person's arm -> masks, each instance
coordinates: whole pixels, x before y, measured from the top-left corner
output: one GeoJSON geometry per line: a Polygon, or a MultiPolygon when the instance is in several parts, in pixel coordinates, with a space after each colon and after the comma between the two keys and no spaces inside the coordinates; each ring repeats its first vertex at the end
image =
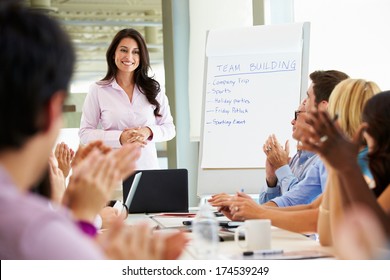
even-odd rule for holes
{"type": "Polygon", "coordinates": [[[101,114],[101,109],[100,102],[109,102],[109,100],[99,100],[99,92],[100,87],[96,84],[92,84],[90,88],[84,102],[80,124],[79,137],[80,135],[80,142],[83,144],[87,144],[90,142],[97,140],[102,140],[104,144],[110,147],[114,148],[118,148],[122,145],[119,140],[123,130],[104,130],[98,128],[100,122],[101,114]]]}
{"type": "Polygon", "coordinates": [[[113,223],[112,227],[98,237],[97,242],[103,249],[109,259],[120,260],[118,259],[129,260],[170,260],[177,259],[183,251],[186,244],[189,241],[184,232],[178,232],[166,234],[153,233],[147,224],[139,224],[132,226],[126,225],[118,219],[116,223],[113,223]]]}
{"type": "Polygon", "coordinates": [[[24,246],[26,251],[24,255],[24,259],[43,259],[80,260],[84,259],[88,260],[103,259],[105,258],[103,253],[94,241],[95,240],[85,236],[73,221],[69,220],[63,209],[58,210],[47,215],[41,215],[37,214],[31,215],[30,221],[27,224],[28,228],[26,228],[26,239],[20,244],[28,244],[28,246],[24,246]]]}
{"type": "Polygon", "coordinates": [[[118,217],[121,217],[122,220],[126,219],[128,214],[127,212],[127,208],[125,206],[122,211],[120,211],[110,206],[106,206],[99,212],[102,222],[101,228],[103,229],[107,229],[109,228],[117,221],[118,217]]]}
{"type": "Polygon", "coordinates": [[[298,155],[296,154],[291,161],[289,165],[285,165],[279,168],[275,172],[277,179],[278,184],[274,187],[268,187],[264,192],[260,194],[260,198],[259,203],[269,205],[276,206],[278,205],[274,202],[267,203],[277,197],[281,196],[291,190],[300,182],[299,177],[304,177],[308,169],[312,164],[313,157],[307,160],[304,165],[302,169],[302,173],[297,176],[293,173],[291,168],[298,163],[298,155]]]}
{"type": "MultiPolygon", "coordinates": [[[[324,193],[324,199],[321,205],[319,214],[318,227],[319,238],[321,245],[326,246],[332,246],[335,239],[337,239],[336,230],[337,226],[340,222],[344,220],[345,212],[347,209],[344,204],[353,204],[353,201],[346,201],[348,197],[344,190],[342,186],[341,180],[337,173],[332,167],[328,167],[328,175],[327,186],[324,193]]],[[[361,164],[365,163],[362,161],[358,161],[360,169],[365,168],[361,164]]],[[[364,155],[366,154],[364,151],[364,155]]],[[[361,155],[359,152],[359,156],[361,155]]]]}
{"type": "Polygon", "coordinates": [[[378,198],[377,201],[384,211],[390,216],[390,186],[389,184],[386,188],[378,198]]]}
{"type": "Polygon", "coordinates": [[[272,143],[272,139],[271,136],[269,136],[263,146],[263,151],[267,157],[266,160],[265,168],[266,182],[266,186],[263,187],[262,190],[259,195],[259,204],[263,204],[267,202],[272,199],[281,195],[280,182],[278,182],[278,179],[275,173],[275,168],[271,162],[269,158],[273,153],[271,149],[270,148],[272,143]]]}
{"type": "Polygon", "coordinates": [[[348,169],[338,173],[341,179],[342,187],[346,194],[346,196],[343,202],[346,206],[351,206],[351,200],[354,204],[358,204],[363,205],[371,209],[378,218],[383,227],[385,231],[387,236],[390,237],[390,224],[389,217],[381,206],[376,199],[372,191],[369,189],[357,163],[355,166],[350,166],[348,169]]]}
{"type": "Polygon", "coordinates": [[[304,130],[304,135],[301,140],[306,149],[319,153],[321,156],[334,171],[339,178],[343,206],[347,208],[352,205],[359,204],[371,209],[378,218],[385,231],[387,236],[390,237],[390,222],[387,214],[376,199],[373,193],[368,187],[357,161],[357,155],[361,142],[363,131],[366,125],[362,124],[352,141],[345,137],[339,126],[330,117],[328,113],[324,111],[318,112],[311,112],[309,120],[312,126],[310,130],[304,130]]]}
{"type": "Polygon", "coordinates": [[[292,172],[291,165],[284,165],[276,170],[275,173],[280,184],[281,193],[283,194],[287,192],[295,186],[299,181],[299,180],[296,175],[292,172]]]}
{"type": "Polygon", "coordinates": [[[271,200],[282,195],[279,184],[275,185],[277,186],[271,188],[269,187],[264,191],[260,193],[259,198],[259,204],[263,204],[267,203],[271,200]]]}
{"type": "MultiPolygon", "coordinates": [[[[266,190],[261,193],[259,197],[259,204],[264,204],[268,206],[277,206],[277,203],[270,201],[275,198],[281,196],[287,192],[299,183],[299,179],[292,171],[292,166],[298,164],[298,154],[295,154],[288,164],[283,165],[274,171],[274,176],[276,176],[277,182],[275,186],[269,186],[267,181],[267,186],[266,190]]],[[[303,172],[305,173],[307,166],[303,172]]],[[[268,164],[268,158],[267,161],[268,164]]]]}
{"type": "Polygon", "coordinates": [[[323,195],[324,194],[320,194],[315,200],[309,204],[303,204],[285,207],[279,207],[272,205],[270,206],[265,204],[261,206],[268,208],[271,208],[275,210],[282,211],[294,211],[309,210],[319,208],[320,205],[322,201],[323,195]]]}
{"type": "Polygon", "coordinates": [[[336,174],[330,169],[328,175],[327,186],[323,195],[323,199],[321,204],[319,208],[318,225],[318,230],[319,238],[321,245],[326,246],[331,246],[333,243],[333,232],[335,227],[331,225],[337,220],[336,212],[338,216],[339,211],[342,206],[340,199],[341,198],[340,187],[340,181],[336,174]]]}
{"type": "Polygon", "coordinates": [[[65,178],[62,171],[57,165],[56,159],[54,155],[52,153],[49,158],[49,174],[50,190],[51,190],[50,194],[50,199],[57,204],[61,204],[66,188],[65,178]]]}
{"type": "Polygon", "coordinates": [[[279,211],[275,211],[271,210],[272,212],[268,214],[269,219],[271,219],[273,225],[277,227],[291,231],[302,233],[312,233],[317,232],[318,208],[303,210],[293,211],[284,211],[282,215],[279,211]]]}
{"type": "MultiPolygon", "coordinates": [[[[80,147],[78,153],[83,153],[83,149],[88,149],[90,152],[80,161],[74,167],[74,171],[70,179],[69,185],[65,192],[63,204],[72,210],[76,220],[87,221],[91,223],[109,199],[112,191],[119,179],[127,177],[134,171],[136,159],[139,157],[139,150],[137,146],[133,144],[127,144],[120,149],[114,150],[105,154],[101,150],[95,149],[89,150],[88,147],[80,147]]],[[[88,146],[95,146],[93,142],[88,146]]]]}
{"type": "Polygon", "coordinates": [[[71,167],[71,162],[74,156],[74,151],[70,148],[63,142],[61,142],[56,145],[54,153],[58,163],[58,168],[62,171],[65,178],[67,178],[69,174],[71,167]]]}
{"type": "Polygon", "coordinates": [[[309,169],[306,174],[305,178],[294,186],[294,188],[290,190],[281,196],[276,198],[272,200],[268,203],[265,204],[268,206],[273,206],[271,202],[275,203],[278,207],[282,207],[298,205],[303,204],[308,204],[316,198],[322,193],[322,184],[327,176],[326,170],[324,168],[320,168],[323,163],[318,159],[317,159],[315,163],[309,167],[309,169]]]}
{"type": "Polygon", "coordinates": [[[337,259],[367,260],[370,259],[388,259],[388,255],[382,255],[387,251],[382,249],[389,249],[388,244],[388,240],[382,227],[377,218],[370,209],[360,205],[354,205],[346,211],[344,220],[337,225],[336,237],[334,240],[334,247],[337,259]]]}
{"type": "Polygon", "coordinates": [[[278,183],[277,187],[279,187],[282,194],[289,190],[290,183],[295,184],[295,183],[290,182],[296,179],[291,169],[292,164],[297,160],[298,156],[297,154],[290,161],[289,154],[289,143],[287,139],[284,147],[280,144],[274,134],[273,134],[268,137],[266,142],[263,147],[263,152],[267,155],[266,168],[266,178],[268,189],[271,193],[276,191],[271,189],[278,183]]]}
{"type": "Polygon", "coordinates": [[[224,193],[218,193],[220,194],[216,194],[212,195],[210,199],[208,199],[208,201],[212,206],[219,207],[225,206],[227,205],[222,204],[233,199],[233,197],[235,196],[224,193]]]}
{"type": "Polygon", "coordinates": [[[68,188],[66,189],[63,201],[64,205],[71,209],[75,220],[93,223],[95,217],[99,213],[103,206],[109,199],[112,188],[120,178],[120,174],[115,169],[116,162],[107,156],[102,154],[98,151],[94,150],[80,163],[74,168],[74,171],[70,179],[68,188]]]}
{"type": "Polygon", "coordinates": [[[157,96],[157,100],[160,104],[160,112],[161,117],[156,117],[156,122],[147,126],[152,131],[152,135],[149,141],[156,142],[168,141],[175,137],[176,133],[175,126],[173,122],[173,118],[171,114],[169,103],[167,96],[161,91],[157,96]]]}
{"type": "Polygon", "coordinates": [[[273,225],[277,227],[296,232],[300,232],[304,233],[317,231],[317,226],[318,208],[309,209],[292,211],[282,211],[277,208],[267,208],[257,204],[253,200],[242,198],[236,198],[230,206],[230,211],[233,220],[260,219],[270,219],[273,225]]]}

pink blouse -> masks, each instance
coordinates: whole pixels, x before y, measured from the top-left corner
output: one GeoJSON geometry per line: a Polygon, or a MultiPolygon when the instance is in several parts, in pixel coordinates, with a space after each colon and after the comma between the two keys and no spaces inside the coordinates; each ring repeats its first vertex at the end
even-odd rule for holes
{"type": "Polygon", "coordinates": [[[118,149],[121,145],[119,141],[121,133],[127,128],[132,128],[148,126],[153,132],[153,137],[142,150],[141,155],[137,163],[137,169],[156,169],[160,168],[158,163],[155,142],[161,142],[171,140],[176,134],[167,96],[161,91],[156,98],[160,105],[160,111],[161,117],[155,117],[153,112],[155,108],[139,90],[137,86],[134,88],[132,100],[131,102],[123,89],[114,80],[110,84],[104,85],[100,85],[96,83],[92,84],[84,102],[79,133],[81,143],[86,144],[95,140],[101,140],[108,146],[118,149]]]}

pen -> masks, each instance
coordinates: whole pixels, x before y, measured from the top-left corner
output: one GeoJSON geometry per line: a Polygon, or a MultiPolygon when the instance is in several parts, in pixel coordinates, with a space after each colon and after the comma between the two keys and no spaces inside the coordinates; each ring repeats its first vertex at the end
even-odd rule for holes
{"type": "Polygon", "coordinates": [[[247,251],[243,252],[244,257],[245,256],[250,256],[255,254],[262,255],[283,254],[281,253],[285,252],[281,249],[267,249],[263,250],[247,251]]]}

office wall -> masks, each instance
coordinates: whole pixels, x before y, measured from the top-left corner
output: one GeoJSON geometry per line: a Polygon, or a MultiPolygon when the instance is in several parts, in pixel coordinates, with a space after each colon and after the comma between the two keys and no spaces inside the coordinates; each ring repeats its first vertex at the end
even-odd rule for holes
{"type": "MultiPolygon", "coordinates": [[[[252,7],[252,0],[189,0],[190,35],[189,56],[189,63],[188,90],[190,105],[190,136],[192,141],[199,141],[200,137],[201,129],[202,101],[203,97],[204,70],[206,35],[207,31],[211,29],[222,28],[231,28],[245,26],[253,26],[253,21],[252,16],[253,12],[252,7]]],[[[233,35],[230,40],[235,40],[233,35]]]]}
{"type": "Polygon", "coordinates": [[[162,0],[163,16],[164,48],[164,57],[166,90],[169,98],[177,133],[175,139],[168,142],[168,146],[169,168],[184,168],[188,169],[189,181],[189,206],[197,206],[199,201],[196,195],[197,181],[198,153],[198,143],[190,142],[189,131],[189,111],[188,88],[188,65],[189,39],[188,0],[162,0]]]}
{"type": "Polygon", "coordinates": [[[390,1],[386,0],[318,0],[314,1],[310,0],[294,0],[294,17],[296,22],[305,21],[311,21],[311,38],[309,72],[319,69],[335,69],[344,71],[352,77],[368,79],[377,82],[382,90],[390,89],[390,81],[388,73],[388,65],[390,65],[390,55],[387,53],[390,48],[390,36],[388,30],[390,23],[390,18],[388,14],[390,10],[390,1]]]}

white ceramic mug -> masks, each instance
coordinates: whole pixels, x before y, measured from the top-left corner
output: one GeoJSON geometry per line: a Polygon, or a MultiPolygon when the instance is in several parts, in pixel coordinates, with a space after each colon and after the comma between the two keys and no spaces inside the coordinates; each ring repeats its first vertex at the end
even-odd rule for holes
{"type": "Polygon", "coordinates": [[[238,227],[235,232],[235,242],[243,249],[251,251],[256,250],[262,250],[271,249],[271,221],[268,219],[253,219],[251,220],[246,220],[244,224],[238,227]],[[245,235],[245,241],[239,241],[239,236],[242,231],[245,235]]]}

